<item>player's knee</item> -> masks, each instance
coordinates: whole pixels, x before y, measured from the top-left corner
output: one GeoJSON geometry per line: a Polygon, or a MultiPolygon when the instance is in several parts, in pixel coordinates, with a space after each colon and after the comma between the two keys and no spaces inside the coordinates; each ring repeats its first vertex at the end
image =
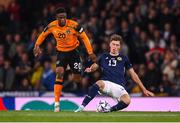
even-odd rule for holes
{"type": "Polygon", "coordinates": [[[99,86],[100,90],[103,90],[105,86],[104,82],[101,80],[100,80],[95,83],[99,86]]]}
{"type": "Polygon", "coordinates": [[[57,67],[56,70],[56,74],[64,74],[64,68],[62,67],[57,67]]]}
{"type": "Polygon", "coordinates": [[[129,105],[131,103],[131,99],[129,95],[126,94],[124,95],[119,99],[122,101],[126,104],[129,105]]]}
{"type": "Polygon", "coordinates": [[[57,67],[56,70],[56,78],[59,79],[63,79],[64,72],[64,68],[62,67],[57,67]]]}
{"type": "Polygon", "coordinates": [[[126,103],[128,105],[131,103],[131,99],[129,98],[125,100],[124,103],[126,103]]]}

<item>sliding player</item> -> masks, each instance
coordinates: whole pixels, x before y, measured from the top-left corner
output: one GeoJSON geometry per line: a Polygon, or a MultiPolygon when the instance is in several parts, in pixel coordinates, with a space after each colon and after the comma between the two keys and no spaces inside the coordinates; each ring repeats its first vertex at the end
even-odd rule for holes
{"type": "Polygon", "coordinates": [[[82,111],[87,104],[98,94],[98,91],[105,93],[112,97],[117,99],[118,103],[107,110],[104,112],[111,112],[121,110],[127,107],[130,103],[130,97],[126,90],[125,89],[125,71],[126,69],[132,79],[141,89],[144,95],[149,96],[154,96],[154,94],[146,89],[132,67],[132,65],[127,57],[123,55],[119,52],[122,44],[122,37],[118,35],[115,34],[110,37],[110,41],[109,45],[110,47],[110,51],[109,53],[105,53],[101,56],[99,61],[99,65],[95,63],[90,66],[92,67],[86,69],[85,71],[89,73],[89,72],[93,72],[97,70],[99,66],[102,70],[102,78],[89,88],[88,94],[84,99],[81,105],[75,112],[77,112],[82,111]]]}

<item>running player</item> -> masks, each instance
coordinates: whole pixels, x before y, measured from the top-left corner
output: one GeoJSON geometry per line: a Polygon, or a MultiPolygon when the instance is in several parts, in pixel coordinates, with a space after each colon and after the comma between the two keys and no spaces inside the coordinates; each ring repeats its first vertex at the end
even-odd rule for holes
{"type": "Polygon", "coordinates": [[[67,13],[64,8],[58,8],[56,11],[56,20],[47,25],[47,26],[44,30],[39,36],[35,44],[34,51],[34,53],[35,57],[41,54],[40,46],[43,42],[46,37],[51,33],[52,33],[56,41],[57,56],[56,71],[56,80],[54,86],[55,104],[54,111],[57,112],[60,110],[59,106],[59,102],[61,93],[63,86],[62,87],[63,81],[64,72],[66,69],[67,65],[69,65],[73,73],[74,79],[74,81],[78,81],[77,82],[81,81],[81,74],[80,76],[81,70],[81,65],[80,56],[77,51],[78,46],[80,45],[80,41],[78,39],[82,40],[83,44],[84,44],[88,54],[89,54],[90,59],[94,62],[96,62],[96,57],[94,53],[93,52],[92,47],[88,38],[82,27],[76,22],[67,18],[67,13]]]}

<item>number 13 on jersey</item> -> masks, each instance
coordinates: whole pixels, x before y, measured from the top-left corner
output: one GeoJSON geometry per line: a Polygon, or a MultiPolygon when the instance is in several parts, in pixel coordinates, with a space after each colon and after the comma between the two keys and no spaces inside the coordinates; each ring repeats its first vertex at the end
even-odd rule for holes
{"type": "Polygon", "coordinates": [[[113,59],[110,59],[108,65],[111,66],[116,66],[117,64],[117,60],[113,59]]]}

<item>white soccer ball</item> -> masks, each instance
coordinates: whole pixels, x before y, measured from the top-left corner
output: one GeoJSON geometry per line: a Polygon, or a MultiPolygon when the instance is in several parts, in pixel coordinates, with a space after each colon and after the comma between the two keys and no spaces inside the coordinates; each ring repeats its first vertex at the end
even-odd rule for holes
{"type": "Polygon", "coordinates": [[[97,106],[97,112],[109,112],[110,110],[110,105],[108,104],[109,103],[104,100],[100,100],[97,106]]]}

